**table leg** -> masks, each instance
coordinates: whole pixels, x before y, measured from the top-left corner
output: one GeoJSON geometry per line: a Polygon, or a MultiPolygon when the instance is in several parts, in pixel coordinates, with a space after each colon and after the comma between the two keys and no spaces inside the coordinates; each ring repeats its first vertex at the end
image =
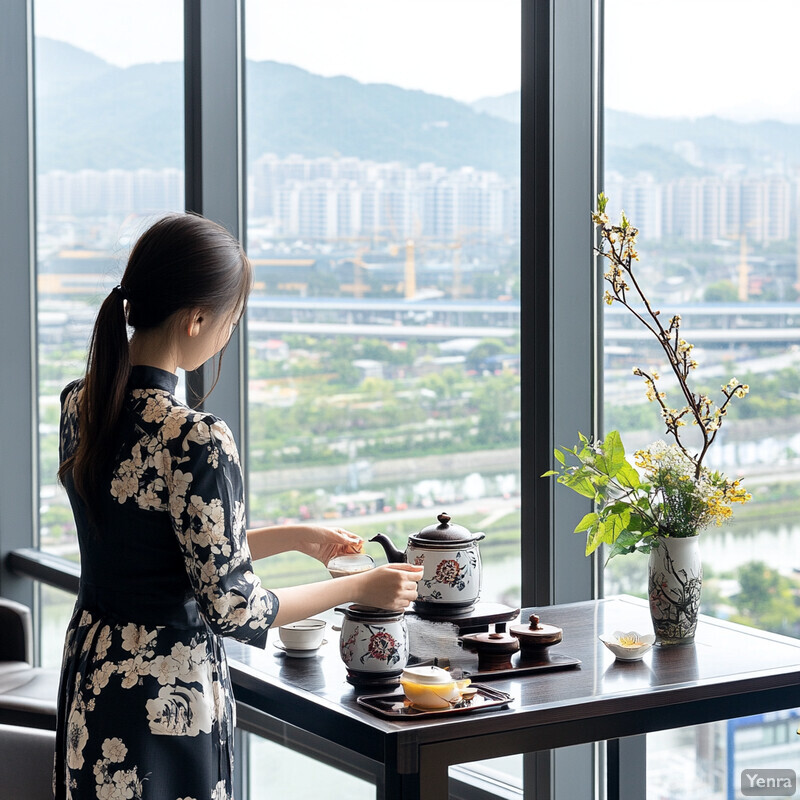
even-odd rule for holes
{"type": "Polygon", "coordinates": [[[427,752],[423,745],[419,752],[419,772],[400,774],[392,764],[388,763],[384,765],[383,778],[383,792],[379,787],[378,797],[382,800],[447,800],[449,792],[449,784],[448,765],[427,752]]]}
{"type": "Polygon", "coordinates": [[[607,787],[606,800],[634,800],[642,796],[646,786],[646,735],[640,735],[619,739],[614,739],[606,741],[606,765],[607,787]]]}

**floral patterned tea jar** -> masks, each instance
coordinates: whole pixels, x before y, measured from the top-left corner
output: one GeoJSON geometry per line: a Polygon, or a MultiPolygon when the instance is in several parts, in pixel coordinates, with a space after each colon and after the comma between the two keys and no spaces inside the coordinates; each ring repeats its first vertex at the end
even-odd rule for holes
{"type": "Polygon", "coordinates": [[[336,611],[344,614],[340,637],[340,655],[347,669],[347,681],[357,686],[372,685],[397,684],[409,658],[408,633],[403,610],[394,611],[356,604],[347,606],[337,607],[336,611]]]}
{"type": "Polygon", "coordinates": [[[438,523],[426,527],[409,537],[406,552],[398,551],[384,534],[378,534],[370,540],[382,545],[390,562],[405,562],[424,566],[423,578],[418,582],[418,595],[414,607],[417,614],[424,617],[445,617],[468,613],[474,608],[480,596],[481,582],[481,563],[478,542],[486,536],[483,532],[473,533],[463,526],[452,523],[449,515],[442,513],[437,516],[438,523]]]}

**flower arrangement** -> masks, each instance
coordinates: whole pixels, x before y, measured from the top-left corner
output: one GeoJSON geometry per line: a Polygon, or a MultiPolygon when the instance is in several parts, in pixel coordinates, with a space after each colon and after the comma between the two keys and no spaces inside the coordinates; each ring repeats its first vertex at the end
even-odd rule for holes
{"type": "Polygon", "coordinates": [[[605,302],[622,304],[655,336],[677,381],[681,401],[678,407],[671,407],[659,385],[660,377],[656,371],[634,368],[634,374],[644,379],[646,399],[657,404],[670,442],[658,441],[634,454],[634,464],[629,463],[618,431],[610,431],[603,440],[591,441],[581,433],[577,447],[555,449],[559,468],[545,472],[545,476],[557,475],[558,482],[595,501],[596,510],[584,516],[574,530],[587,534],[586,556],[603,544],[610,546],[608,557],[637,551],[647,553],[658,544],[658,536],[683,538],[697,535],[701,529],[713,523],[718,525],[731,516],[733,504],[746,502],[751,497],[738,482],[706,467],[702,462],[715,440],[733,399],[746,397],[750,387],[733,378],[721,387],[722,400],[717,404],[705,393],[693,391],[689,378],[698,365],[692,354],[693,346],[681,336],[681,316],[673,315],[665,326],[659,310],[653,308],[637,279],[634,264],[639,260],[635,242],[638,232],[622,212],[620,225],[610,225],[606,210],[608,199],[601,193],[592,218],[600,233],[600,245],[594,251],[607,260],[605,302]],[[699,447],[692,451],[681,438],[688,421],[699,430],[699,447]],[[569,455],[576,463],[566,463],[569,455]]]}

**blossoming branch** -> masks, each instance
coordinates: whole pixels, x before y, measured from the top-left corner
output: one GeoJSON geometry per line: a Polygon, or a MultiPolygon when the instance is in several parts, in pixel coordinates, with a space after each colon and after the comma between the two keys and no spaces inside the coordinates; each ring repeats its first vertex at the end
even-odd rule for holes
{"type": "Polygon", "coordinates": [[[607,304],[619,303],[628,309],[657,339],[677,380],[684,402],[681,408],[673,408],[667,402],[666,393],[658,389],[659,373],[635,367],[633,373],[645,380],[647,400],[658,402],[667,433],[673,437],[677,446],[694,465],[694,477],[700,479],[703,459],[718,433],[733,397],[744,398],[750,387],[733,378],[721,387],[723,402],[718,405],[707,394],[692,391],[689,384],[690,372],[699,366],[692,355],[694,346],[680,336],[681,317],[677,315],[671,317],[666,327],[661,323],[660,311],[653,308],[641,288],[634,270],[634,262],[639,260],[636,244],[638,229],[632,226],[623,211],[619,225],[610,225],[606,210],[608,200],[602,192],[598,198],[598,207],[591,217],[601,233],[600,246],[594,250],[611,263],[603,277],[610,287],[605,292],[604,299],[607,304]],[[691,453],[681,440],[680,428],[685,425],[687,418],[700,429],[702,439],[698,453],[691,453]]]}

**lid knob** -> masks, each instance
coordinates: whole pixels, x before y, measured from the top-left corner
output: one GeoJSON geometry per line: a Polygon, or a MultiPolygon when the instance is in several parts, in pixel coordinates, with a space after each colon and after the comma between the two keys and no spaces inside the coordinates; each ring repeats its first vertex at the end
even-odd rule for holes
{"type": "Polygon", "coordinates": [[[452,522],[449,514],[443,512],[437,515],[436,522],[423,528],[417,533],[412,535],[412,541],[419,543],[431,542],[442,543],[452,542],[462,544],[467,544],[484,539],[485,533],[473,533],[463,526],[452,522]]]}
{"type": "Polygon", "coordinates": [[[540,617],[534,613],[529,616],[530,628],[532,630],[537,630],[540,626],[539,627],[540,617]]]}

